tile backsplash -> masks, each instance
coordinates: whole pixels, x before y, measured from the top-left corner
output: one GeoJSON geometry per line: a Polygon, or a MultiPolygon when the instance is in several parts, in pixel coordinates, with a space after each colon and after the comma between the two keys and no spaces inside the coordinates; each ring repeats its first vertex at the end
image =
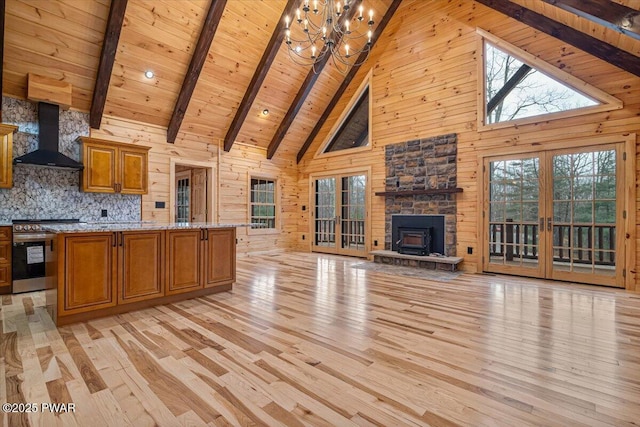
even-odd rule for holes
{"type": "MultiPolygon", "coordinates": [[[[131,195],[88,193],[79,191],[80,171],[23,165],[13,165],[13,189],[0,189],[0,221],[8,221],[12,219],[45,219],[78,218],[84,221],[139,221],[141,217],[141,196],[131,195]],[[107,210],[107,218],[100,217],[102,210],[107,210]]],[[[36,149],[38,136],[37,104],[27,101],[2,97],[2,122],[20,127],[14,135],[13,156],[17,157],[36,149]]],[[[89,115],[81,112],[60,110],[60,151],[65,155],[79,161],[80,152],[77,137],[89,135],[89,115]]]]}

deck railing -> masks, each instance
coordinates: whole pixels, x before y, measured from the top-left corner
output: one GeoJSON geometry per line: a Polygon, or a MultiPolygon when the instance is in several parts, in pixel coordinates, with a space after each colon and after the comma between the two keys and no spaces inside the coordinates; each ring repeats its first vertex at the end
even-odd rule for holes
{"type": "MultiPolygon", "coordinates": [[[[554,261],[602,265],[615,265],[615,225],[608,224],[592,225],[594,224],[583,225],[556,223],[553,227],[553,241],[554,261]]],[[[515,223],[508,220],[504,222],[492,222],[489,229],[490,237],[489,247],[491,256],[504,256],[507,261],[511,261],[515,258],[532,259],[538,259],[539,236],[538,229],[538,223],[515,223]]]]}

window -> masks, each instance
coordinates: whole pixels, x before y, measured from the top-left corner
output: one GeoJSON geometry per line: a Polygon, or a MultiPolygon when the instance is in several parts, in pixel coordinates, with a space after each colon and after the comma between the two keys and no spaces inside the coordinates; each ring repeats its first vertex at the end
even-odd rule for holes
{"type": "Polygon", "coordinates": [[[371,114],[372,72],[371,70],[363,80],[344,108],[342,113],[339,118],[335,122],[324,141],[316,153],[316,157],[325,157],[349,154],[350,156],[356,152],[371,150],[371,127],[370,118],[371,114]]]}
{"type": "Polygon", "coordinates": [[[507,121],[561,111],[565,111],[599,104],[600,103],[557,81],[526,64],[509,54],[486,42],[485,46],[486,112],[486,124],[507,121]]]}
{"type": "Polygon", "coordinates": [[[483,95],[478,105],[481,110],[479,129],[510,126],[514,124],[533,123],[541,116],[546,120],[622,108],[622,102],[603,91],[594,87],[529,53],[517,48],[491,34],[478,29],[478,33],[483,37],[483,60],[481,65],[481,74],[483,78],[479,82],[483,86],[479,92],[483,95]]]}
{"type": "Polygon", "coordinates": [[[355,105],[351,110],[346,118],[342,123],[340,127],[325,149],[325,153],[338,151],[358,147],[367,146],[369,142],[369,88],[367,87],[358,99],[355,105]]]}
{"type": "Polygon", "coordinates": [[[268,229],[276,229],[276,182],[274,179],[251,177],[250,182],[250,222],[253,224],[251,228],[268,229]]]}

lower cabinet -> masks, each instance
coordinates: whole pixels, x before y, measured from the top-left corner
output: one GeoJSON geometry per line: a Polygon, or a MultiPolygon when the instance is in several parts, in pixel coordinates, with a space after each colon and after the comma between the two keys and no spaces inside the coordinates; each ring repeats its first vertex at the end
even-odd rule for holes
{"type": "Polygon", "coordinates": [[[166,276],[167,278],[167,295],[187,292],[202,288],[202,251],[203,231],[199,229],[193,230],[167,230],[167,247],[166,251],[168,259],[166,276]]]}
{"type": "Polygon", "coordinates": [[[207,229],[205,241],[205,268],[204,287],[211,287],[235,281],[235,273],[236,245],[235,228],[224,228],[220,229],[207,229]]]}
{"type": "Polygon", "coordinates": [[[116,287],[118,273],[117,264],[117,242],[115,233],[86,233],[69,236],[65,238],[64,256],[59,259],[63,265],[62,274],[59,278],[59,291],[62,295],[58,294],[58,313],[79,313],[87,311],[115,306],[117,302],[116,287]],[[64,280],[60,288],[60,279],[64,280]]]}
{"type": "Polygon", "coordinates": [[[159,297],[164,295],[164,276],[163,272],[164,262],[164,243],[165,231],[160,230],[156,231],[128,232],[118,232],[119,257],[118,262],[119,266],[118,303],[130,303],[159,297]]]}
{"type": "Polygon", "coordinates": [[[11,293],[12,289],[12,267],[11,269],[12,261],[12,226],[3,227],[0,227],[0,294],[6,294],[11,293]]]}
{"type": "Polygon", "coordinates": [[[167,230],[167,252],[168,256],[167,271],[168,284],[167,289],[167,295],[186,292],[205,287],[214,287],[221,284],[228,284],[235,281],[235,228],[222,228],[218,229],[184,230],[167,230]]]}
{"type": "MultiPolygon", "coordinates": [[[[162,303],[172,300],[180,293],[189,298],[189,292],[199,291],[200,296],[208,287],[213,293],[215,288],[228,289],[235,280],[235,227],[214,229],[153,230],[116,232],[93,232],[66,234],[58,237],[58,278],[57,295],[51,298],[58,303],[54,319],[59,325],[73,321],[92,315],[91,311],[100,310],[102,315],[124,312],[133,308],[125,308],[128,304],[134,308],[153,305],[155,300],[162,303]]],[[[51,305],[47,296],[47,306],[51,305]]]]}

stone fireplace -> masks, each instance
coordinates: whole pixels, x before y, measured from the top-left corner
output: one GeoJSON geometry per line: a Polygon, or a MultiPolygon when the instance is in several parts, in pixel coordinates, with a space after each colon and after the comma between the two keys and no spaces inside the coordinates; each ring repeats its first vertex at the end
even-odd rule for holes
{"type": "MultiPolygon", "coordinates": [[[[385,148],[386,184],[385,193],[385,250],[397,250],[398,235],[394,232],[392,218],[409,218],[413,216],[425,216],[442,219],[442,226],[445,235],[441,237],[444,247],[435,247],[438,236],[433,235],[430,251],[449,256],[456,256],[456,203],[457,173],[456,163],[457,149],[457,134],[450,134],[440,136],[388,145],[385,148]]],[[[433,227],[432,223],[426,223],[423,228],[433,227]]]]}

